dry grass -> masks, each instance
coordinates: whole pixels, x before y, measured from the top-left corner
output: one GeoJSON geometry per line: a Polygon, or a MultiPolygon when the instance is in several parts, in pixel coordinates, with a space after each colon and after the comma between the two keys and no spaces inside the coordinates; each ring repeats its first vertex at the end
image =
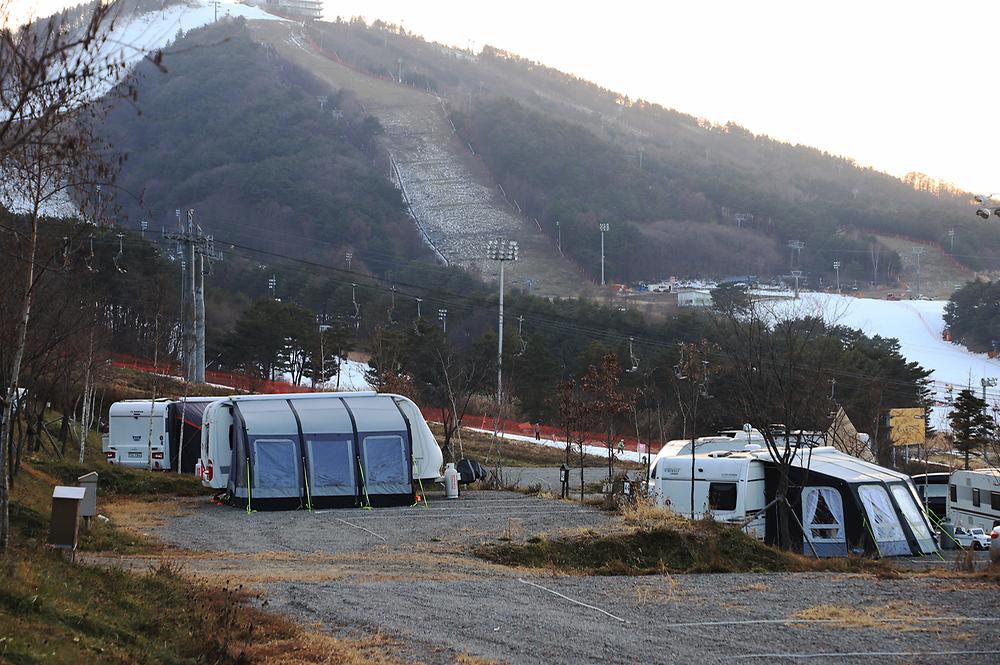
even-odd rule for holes
{"type": "Polygon", "coordinates": [[[930,607],[909,601],[894,601],[884,605],[864,607],[852,606],[818,605],[792,614],[788,619],[808,620],[834,623],[844,626],[858,628],[885,629],[891,626],[895,630],[923,630],[935,628],[922,620],[935,616],[930,607]]]}
{"type": "Polygon", "coordinates": [[[457,654],[455,661],[455,665],[501,665],[500,661],[493,660],[467,654],[457,654]]]}

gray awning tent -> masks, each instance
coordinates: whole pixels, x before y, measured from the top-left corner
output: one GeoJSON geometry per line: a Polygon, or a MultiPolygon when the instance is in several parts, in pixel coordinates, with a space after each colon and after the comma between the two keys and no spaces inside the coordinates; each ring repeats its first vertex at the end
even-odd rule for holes
{"type": "Polygon", "coordinates": [[[284,398],[269,399],[234,399],[233,457],[228,489],[231,502],[252,509],[293,509],[303,507],[335,507],[405,505],[413,502],[412,473],[412,447],[409,425],[392,399],[384,396],[284,398]]]}

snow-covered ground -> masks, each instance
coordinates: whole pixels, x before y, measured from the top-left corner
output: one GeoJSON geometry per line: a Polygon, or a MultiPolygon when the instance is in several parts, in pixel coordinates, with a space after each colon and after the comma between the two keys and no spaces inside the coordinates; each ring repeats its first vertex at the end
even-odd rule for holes
{"type": "MultiPolygon", "coordinates": [[[[146,56],[158,50],[166,50],[178,35],[214,22],[216,18],[216,7],[211,3],[194,0],[186,3],[170,6],[160,11],[117,17],[106,44],[101,51],[110,58],[119,58],[130,65],[136,64],[146,56]]],[[[229,18],[243,17],[249,20],[283,20],[258,8],[223,0],[218,3],[217,17],[220,21],[229,18]]],[[[169,66],[169,61],[165,58],[164,64],[169,66]]]]}
{"type": "MultiPolygon", "coordinates": [[[[521,441],[564,450],[566,445],[564,441],[545,439],[536,440],[533,436],[528,436],[501,432],[497,434],[502,439],[521,441]]],[[[616,449],[615,454],[616,459],[637,462],[641,462],[644,455],[634,451],[625,450],[620,453],[616,449]]],[[[607,458],[608,452],[606,446],[592,445],[584,445],[584,454],[607,458]]],[[[484,434],[492,435],[494,430],[471,427],[468,430],[484,434]]],[[[578,450],[578,446],[574,445],[573,450],[578,450]]]]}
{"type": "MultiPolygon", "coordinates": [[[[345,359],[341,359],[339,381],[337,376],[325,384],[321,384],[318,388],[331,391],[338,390],[342,392],[347,391],[366,391],[373,390],[365,375],[368,365],[364,362],[345,359]]],[[[285,373],[278,378],[291,384],[293,376],[289,373],[285,373]]],[[[303,379],[299,385],[306,387],[312,386],[308,379],[303,379]]]]}
{"type": "MultiPolygon", "coordinates": [[[[944,327],[943,314],[946,301],[890,301],[831,294],[803,293],[799,301],[780,301],[772,305],[777,312],[798,316],[821,314],[828,321],[859,329],[867,334],[898,339],[903,356],[931,371],[931,389],[936,401],[943,403],[948,399],[948,386],[953,387],[954,392],[970,386],[981,395],[981,378],[992,378],[1000,382],[1000,361],[989,359],[987,355],[971,352],[961,345],[946,342],[941,338],[944,327]]],[[[931,425],[940,430],[947,430],[947,407],[932,408],[931,425]]],[[[991,406],[1000,402],[1000,388],[987,388],[987,400],[991,406]]]]}

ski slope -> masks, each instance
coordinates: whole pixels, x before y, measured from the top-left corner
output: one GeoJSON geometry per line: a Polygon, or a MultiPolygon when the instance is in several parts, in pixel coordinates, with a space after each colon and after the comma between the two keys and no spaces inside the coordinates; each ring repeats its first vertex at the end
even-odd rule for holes
{"type": "MultiPolygon", "coordinates": [[[[159,50],[166,50],[178,35],[214,22],[216,18],[216,8],[211,3],[195,0],[183,4],[173,5],[159,11],[117,17],[101,52],[108,60],[119,59],[131,67],[147,56],[159,50]]],[[[218,3],[218,20],[241,17],[251,20],[283,20],[258,8],[223,0],[218,3]]],[[[115,83],[107,81],[107,88],[95,91],[102,95],[115,83]]],[[[169,52],[165,52],[164,64],[169,67],[169,52]]]]}
{"type": "MultiPolygon", "coordinates": [[[[987,355],[972,352],[960,345],[947,342],[941,338],[944,327],[943,314],[946,301],[888,301],[831,294],[803,293],[799,301],[782,301],[774,305],[776,313],[794,316],[819,315],[830,322],[858,329],[869,335],[898,339],[902,356],[931,371],[931,388],[935,401],[942,405],[948,398],[948,386],[954,387],[954,392],[970,386],[981,396],[981,378],[994,378],[1000,383],[1000,361],[990,359],[987,355]]],[[[940,430],[947,430],[947,407],[939,406],[932,409],[931,425],[940,430]]],[[[1000,388],[986,388],[987,400],[990,405],[1000,405],[1000,388]]]]}

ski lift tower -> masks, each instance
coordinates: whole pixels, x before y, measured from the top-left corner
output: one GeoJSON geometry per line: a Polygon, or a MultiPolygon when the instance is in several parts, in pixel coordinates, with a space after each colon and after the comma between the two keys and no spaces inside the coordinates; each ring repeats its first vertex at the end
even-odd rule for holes
{"type": "Polygon", "coordinates": [[[190,278],[189,289],[191,308],[184,307],[181,312],[182,330],[191,331],[186,337],[184,345],[185,357],[185,379],[190,382],[205,383],[205,349],[206,343],[205,322],[204,277],[206,273],[206,258],[209,262],[223,259],[222,253],[215,248],[213,236],[203,235],[201,227],[194,222],[194,210],[190,208],[187,212],[187,228],[175,233],[164,233],[165,239],[174,240],[183,248],[182,256],[190,256],[190,278]]]}

